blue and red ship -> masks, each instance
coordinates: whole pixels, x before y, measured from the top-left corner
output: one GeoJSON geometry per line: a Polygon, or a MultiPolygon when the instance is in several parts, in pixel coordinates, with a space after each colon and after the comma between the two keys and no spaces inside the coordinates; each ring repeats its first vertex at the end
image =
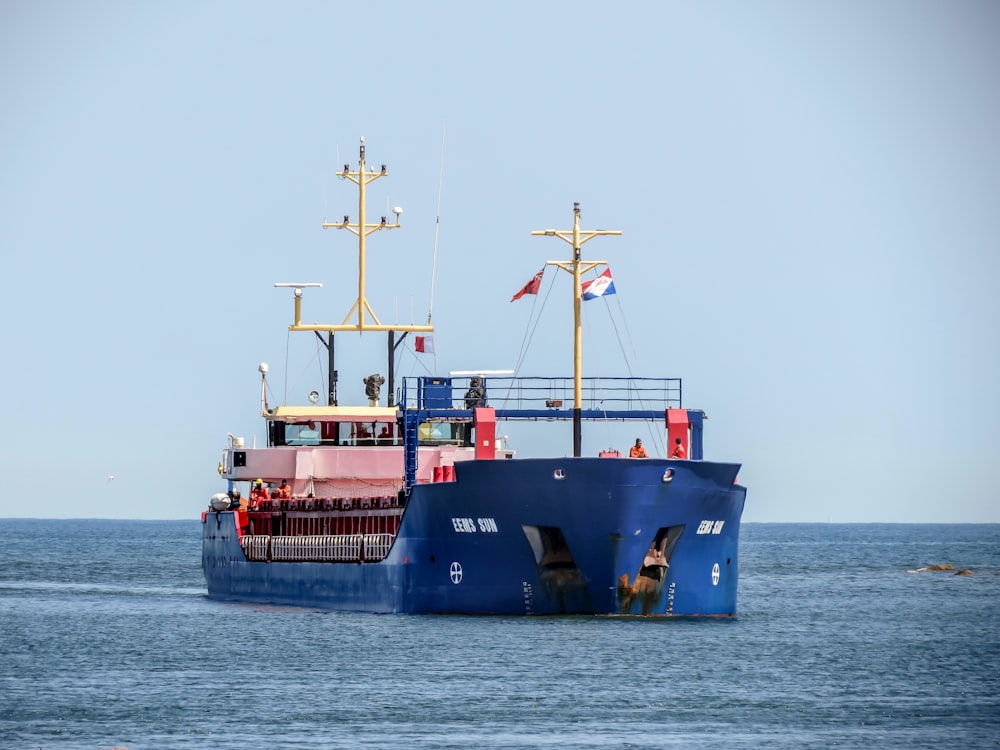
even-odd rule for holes
{"type": "Polygon", "coordinates": [[[562,614],[728,616],[736,614],[739,528],[747,490],[736,481],[740,465],[704,460],[703,412],[683,407],[679,378],[585,378],[581,376],[580,326],[581,274],[601,263],[580,260],[580,245],[603,232],[582,232],[576,205],[573,230],[535,232],[558,236],[573,245],[573,259],[548,263],[573,274],[576,341],[574,377],[523,377],[501,372],[465,371],[438,377],[405,377],[396,391],[393,367],[397,343],[411,333],[429,335],[432,326],[382,325],[364,297],[365,238],[376,230],[397,228],[400,221],[365,222],[366,186],[388,172],[366,166],[363,141],[358,168],[337,173],[359,186],[360,219],[323,225],[353,232],[359,239],[359,295],[344,324],[307,326],[300,321],[303,290],[313,284],[287,284],[295,293],[295,322],[289,330],[328,333],[329,379],[325,406],[315,390],[308,405],[271,407],[267,402],[267,367],[262,365],[261,412],[267,426],[267,446],[250,448],[233,435],[218,467],[228,489],[215,495],[203,517],[203,567],[210,598],[359,612],[536,615],[562,614]],[[388,333],[388,391],[398,402],[379,406],[382,375],[366,378],[368,404],[344,407],[337,402],[333,338],[340,331],[388,333]],[[617,450],[590,457],[581,455],[581,423],[599,420],[661,423],[669,447],[680,441],[687,459],[623,458],[617,450]],[[556,420],[573,422],[573,456],[521,458],[505,447],[496,427],[501,422],[535,423],[556,420]]]}

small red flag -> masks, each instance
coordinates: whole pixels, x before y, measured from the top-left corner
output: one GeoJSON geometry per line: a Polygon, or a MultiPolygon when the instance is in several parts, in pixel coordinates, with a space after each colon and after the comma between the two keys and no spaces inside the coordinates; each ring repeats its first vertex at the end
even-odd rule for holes
{"type": "Polygon", "coordinates": [[[434,353],[433,336],[415,336],[415,351],[421,353],[434,353]]]}
{"type": "Polygon", "coordinates": [[[511,302],[512,302],[520,298],[526,294],[537,294],[539,290],[545,268],[544,267],[538,272],[534,276],[525,286],[512,297],[511,302]]]}

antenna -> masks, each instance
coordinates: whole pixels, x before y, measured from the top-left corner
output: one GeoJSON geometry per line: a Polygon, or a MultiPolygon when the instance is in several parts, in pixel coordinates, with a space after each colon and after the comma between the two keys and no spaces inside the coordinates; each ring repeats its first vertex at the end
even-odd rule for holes
{"type": "Polygon", "coordinates": [[[440,223],[440,217],[441,201],[443,182],[444,156],[445,130],[445,124],[443,124],[442,131],[441,163],[439,175],[439,186],[436,216],[432,263],[432,272],[430,296],[427,321],[428,325],[431,323],[433,306],[436,272],[436,259],[437,255],[440,223]]]}

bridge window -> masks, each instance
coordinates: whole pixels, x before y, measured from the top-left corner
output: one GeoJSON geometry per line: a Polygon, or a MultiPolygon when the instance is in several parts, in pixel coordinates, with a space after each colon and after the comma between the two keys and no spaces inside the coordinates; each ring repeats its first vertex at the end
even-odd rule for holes
{"type": "Polygon", "coordinates": [[[307,446],[348,446],[403,445],[402,432],[396,422],[368,421],[329,421],[300,423],[287,423],[276,421],[271,423],[272,445],[307,446]]]}
{"type": "Polygon", "coordinates": [[[470,436],[471,424],[464,422],[423,422],[419,428],[419,444],[424,445],[452,445],[463,446],[471,444],[470,436]]]}
{"type": "Polygon", "coordinates": [[[320,431],[313,423],[301,424],[294,424],[284,423],[284,444],[292,446],[297,446],[320,445],[320,431]]]}

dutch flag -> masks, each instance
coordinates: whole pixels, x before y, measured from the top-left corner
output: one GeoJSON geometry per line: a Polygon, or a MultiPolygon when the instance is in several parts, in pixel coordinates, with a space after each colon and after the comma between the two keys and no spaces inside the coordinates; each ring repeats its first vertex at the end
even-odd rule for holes
{"type": "Polygon", "coordinates": [[[608,268],[596,278],[581,285],[582,299],[586,301],[609,295],[616,293],[610,269],[608,268]]]}

